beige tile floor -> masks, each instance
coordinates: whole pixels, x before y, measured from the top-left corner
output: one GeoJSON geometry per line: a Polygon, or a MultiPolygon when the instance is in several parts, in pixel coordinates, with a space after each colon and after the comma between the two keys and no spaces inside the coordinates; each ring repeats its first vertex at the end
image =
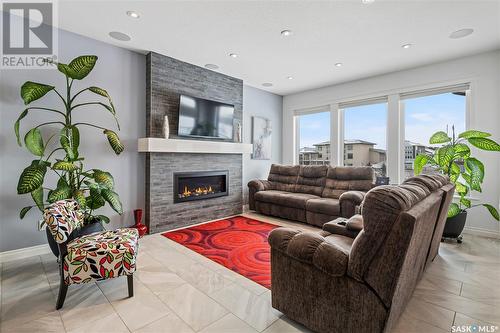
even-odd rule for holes
{"type": "MultiPolygon", "coordinates": [[[[180,333],[197,332],[210,333],[283,332],[310,332],[302,326],[291,321],[271,307],[269,290],[155,233],[141,239],[137,273],[135,275],[135,297],[127,298],[126,278],[120,278],[92,284],[70,286],[64,308],[60,311],[55,311],[55,302],[58,289],[58,274],[55,259],[52,255],[36,256],[16,262],[5,262],[0,265],[1,292],[0,329],[1,333],[16,332],[165,332],[180,333]]],[[[463,244],[443,243],[439,255],[429,268],[395,329],[393,333],[432,332],[450,332],[451,326],[477,324],[500,326],[500,241],[481,237],[465,235],[463,244]]],[[[312,227],[250,213],[246,216],[277,224],[307,229],[312,227]]]]}

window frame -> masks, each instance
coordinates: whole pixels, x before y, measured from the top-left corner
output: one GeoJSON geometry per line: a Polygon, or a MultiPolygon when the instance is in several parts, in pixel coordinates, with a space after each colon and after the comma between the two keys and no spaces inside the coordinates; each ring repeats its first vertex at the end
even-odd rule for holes
{"type": "Polygon", "coordinates": [[[335,144],[330,145],[330,165],[334,166],[343,165],[344,157],[344,116],[343,108],[362,105],[373,104],[383,101],[387,104],[387,123],[386,132],[387,148],[386,155],[387,174],[390,178],[391,184],[400,184],[404,179],[405,149],[404,145],[405,135],[405,123],[404,100],[408,98],[452,92],[462,88],[466,92],[465,129],[469,130],[472,119],[472,108],[474,104],[474,95],[475,79],[464,79],[455,81],[437,83],[402,89],[394,89],[390,91],[337,100],[315,107],[292,110],[294,132],[293,141],[294,153],[292,157],[294,165],[299,163],[299,138],[300,132],[298,127],[300,115],[322,112],[330,112],[330,142],[335,144]]]}

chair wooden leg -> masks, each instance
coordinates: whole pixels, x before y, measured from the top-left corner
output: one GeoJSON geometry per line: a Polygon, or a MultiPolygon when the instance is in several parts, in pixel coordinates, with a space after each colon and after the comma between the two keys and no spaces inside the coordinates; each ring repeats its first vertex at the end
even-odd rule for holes
{"type": "Polygon", "coordinates": [[[61,309],[64,303],[66,296],[68,288],[68,285],[65,284],[63,279],[61,279],[59,290],[58,299],[57,298],[56,308],[57,310],[61,309]]]}
{"type": "Polygon", "coordinates": [[[133,297],[134,295],[133,277],[133,275],[127,275],[127,279],[128,289],[129,297],[133,297]]]}

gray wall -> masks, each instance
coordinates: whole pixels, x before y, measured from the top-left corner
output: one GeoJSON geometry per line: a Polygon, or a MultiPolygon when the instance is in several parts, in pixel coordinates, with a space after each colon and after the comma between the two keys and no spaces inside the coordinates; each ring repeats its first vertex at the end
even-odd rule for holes
{"type": "Polygon", "coordinates": [[[271,163],[282,163],[282,111],[283,97],[279,95],[273,94],[259,89],[244,85],[243,94],[243,143],[252,143],[251,136],[252,116],[258,116],[270,119],[272,124],[272,153],[271,160],[252,160],[250,155],[245,155],[243,159],[243,184],[245,205],[248,203],[248,190],[247,183],[253,179],[267,179],[271,163]]]}
{"type": "MultiPolygon", "coordinates": [[[[116,184],[116,191],[120,194],[124,208],[124,213],[121,217],[108,208],[100,210],[112,218],[112,222],[109,228],[133,224],[132,209],[144,207],[144,156],[137,153],[137,138],[145,136],[146,121],[145,114],[145,78],[146,56],[67,32],[59,31],[59,58],[64,62],[68,62],[78,55],[95,54],[99,59],[92,73],[81,82],[74,83],[76,89],[94,85],[107,89],[113,99],[122,128],[119,134],[127,149],[118,157],[113,153],[101,131],[88,128],[81,128],[81,153],[85,158],[85,168],[100,168],[110,171],[114,176],[116,184]]],[[[17,145],[13,130],[13,124],[24,108],[19,94],[20,86],[27,80],[56,85],[61,90],[65,87],[64,76],[56,70],[2,70],[0,76],[0,252],[46,243],[45,234],[37,230],[36,222],[40,217],[40,212],[34,209],[21,221],[18,216],[20,209],[32,203],[29,195],[19,196],[15,193],[20,172],[35,158],[25,149],[17,145]]],[[[104,127],[115,128],[113,119],[106,111],[92,107],[76,110],[74,117],[78,120],[89,120],[104,127]]],[[[34,110],[22,121],[21,128],[23,134],[35,125],[54,116],[50,113],[34,110]]],[[[38,104],[53,107],[61,103],[50,93],[38,104]]],[[[44,127],[43,131],[45,139],[56,128],[44,127]]],[[[88,98],[99,99],[98,95],[92,96],[86,95],[82,100],[88,98]]]]}

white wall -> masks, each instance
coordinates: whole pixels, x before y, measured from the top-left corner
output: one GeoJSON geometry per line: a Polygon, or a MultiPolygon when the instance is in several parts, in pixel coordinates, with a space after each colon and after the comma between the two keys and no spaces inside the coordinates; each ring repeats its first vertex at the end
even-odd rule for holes
{"type": "Polygon", "coordinates": [[[272,124],[272,156],[271,160],[253,160],[250,155],[244,155],[243,160],[243,180],[244,202],[248,204],[248,190],[247,183],[253,179],[267,179],[270,167],[272,163],[282,163],[282,120],[283,100],[282,96],[276,95],[259,89],[244,85],[243,94],[243,143],[251,143],[252,116],[258,116],[270,119],[272,124]]]}
{"type": "MultiPolygon", "coordinates": [[[[495,140],[500,141],[500,51],[494,51],[444,62],[340,84],[289,95],[284,97],[283,104],[283,164],[293,164],[294,146],[293,112],[297,110],[333,104],[340,102],[393,94],[454,83],[465,82],[471,82],[471,103],[468,127],[490,132],[495,140]]],[[[500,191],[500,153],[474,151],[475,155],[485,163],[486,175],[483,188],[483,193],[475,194],[476,198],[493,204],[498,207],[500,191]]],[[[466,227],[471,230],[500,234],[500,224],[491,218],[485,208],[474,208],[470,213],[466,227]]],[[[388,131],[394,126],[394,122],[389,119],[388,131]]]]}
{"type": "MultiPolygon", "coordinates": [[[[122,155],[116,156],[111,149],[102,131],[81,126],[81,155],[85,157],[85,168],[99,168],[110,171],[115,178],[116,190],[121,197],[125,213],[120,217],[108,207],[101,212],[113,218],[110,228],[133,225],[132,209],[144,207],[144,157],[137,152],[137,138],[145,136],[145,75],[146,63],[143,55],[64,31],[59,31],[59,59],[65,63],[77,56],[87,54],[94,54],[100,57],[92,73],[81,82],[74,82],[75,89],[95,85],[106,89],[112,97],[122,128],[118,133],[126,148],[122,155]]],[[[56,85],[57,89],[65,89],[64,76],[56,70],[1,70],[0,77],[0,252],[47,243],[45,233],[37,230],[36,221],[40,219],[41,213],[35,208],[27,214],[24,220],[19,220],[19,210],[23,207],[32,204],[31,197],[27,195],[20,196],[15,193],[19,175],[34,157],[26,149],[17,145],[13,127],[15,121],[24,108],[19,92],[22,84],[29,80],[37,82],[56,85]]],[[[76,110],[74,117],[78,120],[86,120],[111,129],[115,128],[114,121],[111,115],[103,109],[89,107],[76,110]]],[[[51,113],[33,110],[21,123],[22,135],[35,125],[54,117],[51,113]]],[[[60,105],[60,100],[49,94],[35,104],[51,107],[60,105]]],[[[44,127],[43,131],[45,139],[56,128],[44,127]]],[[[89,98],[93,100],[100,100],[99,96],[89,93],[82,100],[89,98]]]]}

